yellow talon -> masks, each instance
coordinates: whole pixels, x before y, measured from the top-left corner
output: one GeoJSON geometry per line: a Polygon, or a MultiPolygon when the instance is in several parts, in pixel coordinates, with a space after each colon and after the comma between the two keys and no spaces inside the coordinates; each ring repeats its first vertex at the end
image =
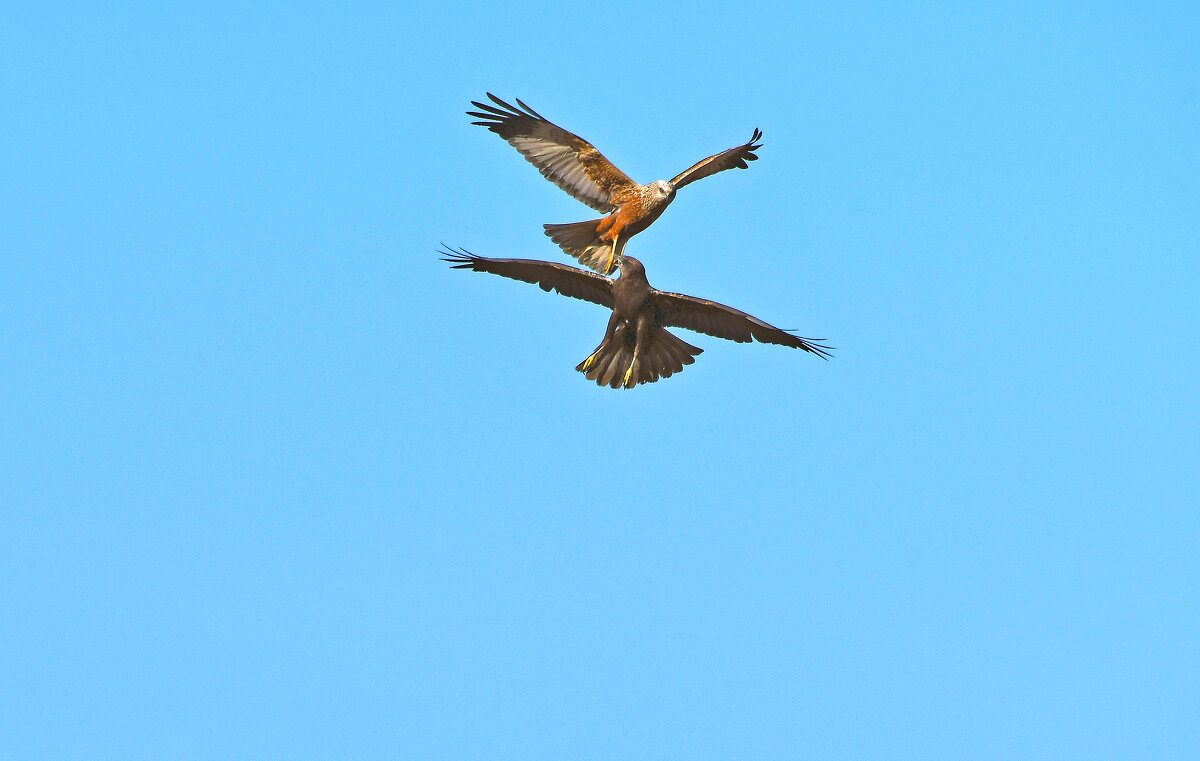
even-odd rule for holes
{"type": "Polygon", "coordinates": [[[627,388],[632,388],[635,384],[631,384],[631,378],[633,369],[633,365],[631,364],[624,376],[623,385],[627,388]]]}
{"type": "Polygon", "coordinates": [[[595,360],[599,351],[595,352],[584,361],[582,366],[583,370],[587,371],[591,367],[595,360]]]}

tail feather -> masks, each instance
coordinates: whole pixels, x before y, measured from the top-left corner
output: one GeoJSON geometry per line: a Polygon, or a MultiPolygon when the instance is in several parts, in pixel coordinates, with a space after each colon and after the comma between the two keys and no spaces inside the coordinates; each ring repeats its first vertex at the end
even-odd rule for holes
{"type": "MultiPolygon", "coordinates": [[[[597,227],[603,218],[574,223],[544,225],[546,234],[567,253],[578,260],[584,265],[603,274],[611,274],[615,258],[611,242],[601,240],[597,227]]],[[[618,248],[623,248],[623,241],[618,241],[618,248]]]]}
{"type": "MultiPolygon", "coordinates": [[[[695,361],[694,357],[703,351],[699,348],[691,345],[659,326],[652,331],[647,345],[643,350],[633,377],[634,384],[653,383],[660,379],[669,377],[695,361]]],[[[575,368],[599,385],[620,388],[633,357],[634,336],[632,331],[620,329],[596,350],[592,365],[585,370],[582,362],[575,368]]]]}
{"type": "Polygon", "coordinates": [[[605,366],[603,374],[598,377],[597,381],[598,385],[607,386],[614,388],[618,388],[620,384],[620,379],[632,358],[631,354],[623,349],[620,349],[611,356],[605,366]]]}
{"type": "Polygon", "coordinates": [[[599,385],[608,386],[615,389],[619,387],[625,371],[632,360],[632,341],[625,342],[626,331],[621,330],[610,341],[612,350],[605,354],[606,361],[603,367],[603,372],[593,378],[599,385]]]}
{"type": "Polygon", "coordinates": [[[686,342],[664,329],[660,329],[654,333],[651,345],[651,355],[654,359],[649,365],[659,377],[666,378],[677,372],[681,372],[685,365],[694,364],[695,356],[701,353],[701,349],[686,342]]]}

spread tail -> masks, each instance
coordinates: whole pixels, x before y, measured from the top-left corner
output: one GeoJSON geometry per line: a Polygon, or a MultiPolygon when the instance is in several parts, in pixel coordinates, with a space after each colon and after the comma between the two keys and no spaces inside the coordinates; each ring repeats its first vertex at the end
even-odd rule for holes
{"type": "MultiPolygon", "coordinates": [[[[661,327],[656,327],[651,332],[649,338],[627,387],[631,388],[639,383],[651,383],[683,370],[684,365],[693,364],[695,356],[704,350],[687,343],[661,327]]],[[[608,386],[615,389],[622,387],[625,375],[633,358],[635,339],[634,331],[628,330],[622,324],[590,357],[579,364],[576,369],[601,386],[608,386]]]]}
{"type": "Polygon", "coordinates": [[[597,228],[604,218],[574,223],[544,225],[546,234],[567,253],[578,260],[585,266],[606,275],[613,271],[615,262],[624,247],[624,240],[619,239],[617,245],[618,250],[614,252],[612,243],[601,239],[597,228]]]}

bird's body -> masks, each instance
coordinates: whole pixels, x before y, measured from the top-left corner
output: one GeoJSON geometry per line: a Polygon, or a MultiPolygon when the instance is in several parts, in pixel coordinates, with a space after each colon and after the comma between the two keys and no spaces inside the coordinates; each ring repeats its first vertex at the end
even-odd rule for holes
{"type": "Polygon", "coordinates": [[[628,238],[642,231],[658,218],[674,198],[678,189],[691,182],[730,168],[747,168],[749,160],[754,162],[762,133],[755,129],[750,142],[704,159],[670,180],[661,180],[643,185],[635,182],[614,165],[586,140],[550,122],[518,99],[515,107],[488,93],[494,105],[472,102],[480,111],[467,113],[482,120],[473,123],[488,128],[510,143],[547,178],[578,200],[605,214],[603,218],[574,223],[544,225],[546,234],[565,251],[587,266],[608,275],[617,264],[628,238]]]}
{"type": "Polygon", "coordinates": [[[630,388],[640,383],[651,382],[682,370],[684,365],[694,363],[694,357],[703,351],[683,341],[666,330],[654,298],[655,290],[649,285],[644,268],[638,260],[627,256],[621,258],[620,277],[613,281],[613,310],[602,342],[593,353],[575,368],[600,385],[630,388]]]}
{"type": "Polygon", "coordinates": [[[684,295],[660,291],[650,286],[642,263],[629,255],[619,259],[620,277],[614,280],[566,265],[533,260],[492,259],[450,249],[443,259],[456,268],[465,268],[538,284],[542,288],[613,309],[601,344],[575,368],[602,386],[629,388],[670,376],[692,362],[702,350],[674,336],[666,327],[682,327],[738,342],[762,341],[802,349],[827,359],[831,348],[770,325],[747,314],[715,302],[684,295]]]}
{"type": "Polygon", "coordinates": [[[646,314],[654,290],[648,282],[644,268],[639,261],[631,257],[624,257],[620,269],[620,277],[615,280],[613,285],[614,301],[614,313],[624,320],[634,320],[639,315],[646,314]]]}
{"type": "Polygon", "coordinates": [[[597,222],[596,230],[600,241],[612,244],[619,240],[626,240],[633,235],[644,230],[659,217],[675,197],[676,191],[663,180],[647,185],[637,185],[614,194],[612,201],[616,209],[613,213],[597,222]]]}

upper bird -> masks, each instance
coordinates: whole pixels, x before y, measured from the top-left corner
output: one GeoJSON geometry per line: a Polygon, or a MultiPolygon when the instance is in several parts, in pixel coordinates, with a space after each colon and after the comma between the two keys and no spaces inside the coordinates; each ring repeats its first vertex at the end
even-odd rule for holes
{"type": "Polygon", "coordinates": [[[607,216],[578,223],[544,225],[547,235],[565,251],[586,266],[606,275],[612,272],[628,238],[649,226],[674,198],[677,190],[687,184],[727,169],[748,167],[747,162],[756,160],[762,132],[756,128],[748,142],[704,159],[670,180],[661,180],[645,185],[637,184],[607,159],[589,142],[547,120],[518,99],[516,108],[488,92],[487,96],[495,105],[471,101],[480,111],[468,111],[467,115],[481,119],[474,122],[501,136],[514,147],[546,177],[573,197],[607,216]]]}

